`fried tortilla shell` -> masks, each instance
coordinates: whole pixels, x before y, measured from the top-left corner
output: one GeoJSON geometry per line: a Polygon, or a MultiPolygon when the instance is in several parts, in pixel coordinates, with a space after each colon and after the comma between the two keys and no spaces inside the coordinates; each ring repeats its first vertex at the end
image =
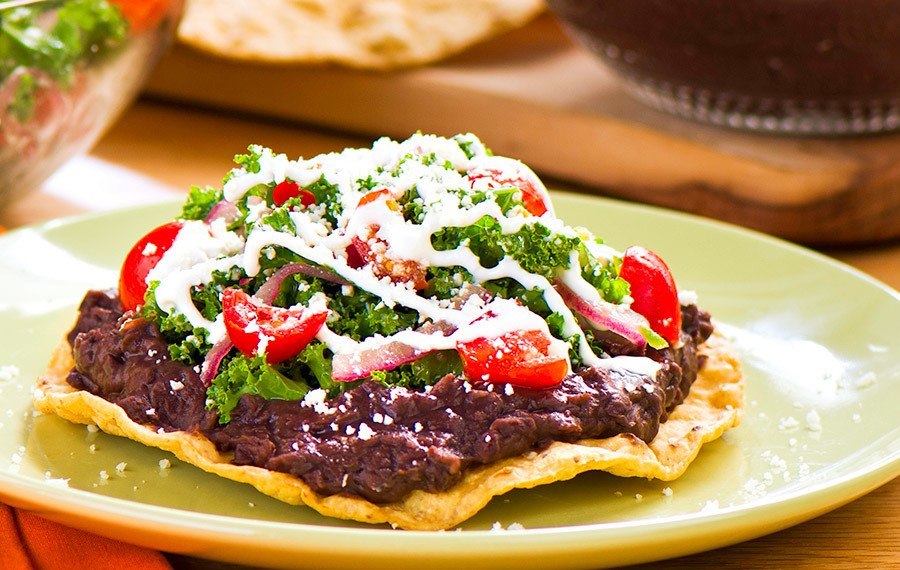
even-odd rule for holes
{"type": "Polygon", "coordinates": [[[147,445],[172,452],[179,458],[204,470],[232,480],[251,484],[263,493],[291,504],[304,504],[327,516],[370,523],[387,523],[403,529],[432,530],[451,528],[475,514],[494,497],[516,488],[527,488],[568,479],[588,470],[602,470],[620,476],[671,480],[680,476],[699,452],[702,445],[721,436],[723,432],[740,422],[743,405],[743,381],[740,365],[729,344],[720,336],[714,335],[700,349],[707,359],[686,400],[673,411],[649,445],[629,434],[603,439],[589,439],[574,443],[557,442],[542,451],[503,460],[468,471],[460,482],[444,492],[414,491],[401,501],[378,505],[357,497],[338,495],[325,497],[314,492],[298,477],[257,467],[233,465],[201,434],[181,432],[157,432],[153,426],[137,424],[128,417],[122,408],[88,392],[75,390],[65,380],[73,365],[70,346],[64,341],[55,351],[47,371],[39,379],[34,398],[35,409],[78,423],[94,424],[107,433],[124,436],[147,445]]]}
{"type": "Polygon", "coordinates": [[[178,33],[184,43],[219,56],[247,60],[274,62],[318,63],[329,62],[369,69],[385,69],[429,63],[458,52],[477,42],[522,25],[544,9],[542,0],[359,0],[193,0],[188,3],[178,33]]]}

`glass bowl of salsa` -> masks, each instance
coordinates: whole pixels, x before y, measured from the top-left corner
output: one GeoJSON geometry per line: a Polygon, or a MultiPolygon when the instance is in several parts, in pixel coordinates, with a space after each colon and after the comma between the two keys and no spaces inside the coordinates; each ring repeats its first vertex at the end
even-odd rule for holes
{"type": "Polygon", "coordinates": [[[0,3],[0,207],[25,192],[36,188],[68,158],[89,148],[135,96],[172,37],[182,10],[182,0],[21,0],[0,3]]]}
{"type": "Polygon", "coordinates": [[[898,130],[900,120],[900,0],[548,0],[551,7],[574,38],[600,57],[602,61],[624,79],[629,90],[641,100],[660,110],[694,120],[753,131],[817,135],[859,134],[898,130]]]}

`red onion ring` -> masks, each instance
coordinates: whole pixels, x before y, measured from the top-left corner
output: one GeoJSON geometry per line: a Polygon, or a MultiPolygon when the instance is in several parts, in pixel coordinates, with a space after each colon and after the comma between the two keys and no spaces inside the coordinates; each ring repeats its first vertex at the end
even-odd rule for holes
{"type": "Polygon", "coordinates": [[[200,379],[205,387],[210,386],[214,378],[217,376],[219,368],[223,359],[228,353],[234,345],[227,335],[214,345],[206,356],[201,366],[200,379]]]}
{"type": "Polygon", "coordinates": [[[235,204],[226,200],[221,200],[214,205],[204,220],[207,225],[218,219],[224,219],[226,224],[233,222],[240,217],[240,212],[235,204]]]}
{"type": "Polygon", "coordinates": [[[566,305],[579,314],[594,328],[601,331],[608,331],[620,336],[642,349],[646,346],[646,340],[640,331],[641,327],[650,328],[646,319],[625,305],[619,305],[603,301],[599,302],[591,302],[579,296],[557,279],[554,283],[554,287],[563,299],[566,305]]]}
{"type": "MultiPolygon", "coordinates": [[[[332,360],[332,378],[337,381],[347,382],[369,377],[375,371],[388,371],[417,360],[434,350],[421,350],[400,341],[389,341],[375,348],[362,350],[356,353],[348,354],[335,354],[332,360]]],[[[455,332],[455,327],[445,322],[428,323],[415,331],[426,334],[441,333],[443,337],[455,332]]]]}
{"type": "Polygon", "coordinates": [[[289,276],[299,273],[343,285],[351,285],[351,283],[330,270],[309,264],[300,262],[295,262],[284,265],[273,273],[260,288],[254,296],[270,306],[274,301],[285,279],[289,276]]]}

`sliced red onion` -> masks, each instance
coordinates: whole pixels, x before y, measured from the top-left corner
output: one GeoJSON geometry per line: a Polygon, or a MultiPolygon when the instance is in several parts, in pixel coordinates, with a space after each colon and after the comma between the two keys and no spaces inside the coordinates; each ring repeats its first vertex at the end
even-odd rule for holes
{"type": "MultiPolygon", "coordinates": [[[[332,360],[332,378],[337,381],[353,381],[368,377],[375,371],[390,371],[406,363],[414,362],[434,350],[422,350],[400,341],[389,341],[375,348],[362,350],[356,353],[346,354],[335,354],[332,360]]],[[[443,337],[455,332],[455,327],[445,322],[425,324],[416,331],[425,334],[441,333],[443,337]]]]}
{"type": "Polygon", "coordinates": [[[274,301],[284,281],[288,276],[300,273],[306,275],[319,278],[342,285],[350,285],[352,284],[341,277],[331,270],[305,263],[299,262],[284,265],[273,273],[256,293],[255,296],[265,303],[271,305],[274,301]]]}
{"type": "Polygon", "coordinates": [[[223,219],[226,224],[236,221],[240,216],[240,211],[234,203],[226,200],[221,200],[214,205],[205,219],[205,223],[209,224],[218,219],[223,219]]]}
{"type": "Polygon", "coordinates": [[[555,288],[562,297],[567,306],[579,314],[594,328],[601,331],[608,331],[620,336],[642,349],[646,346],[646,340],[640,331],[642,327],[649,328],[649,324],[644,317],[634,311],[629,307],[603,301],[589,301],[579,296],[560,281],[558,280],[553,283],[555,288]]]}
{"type": "Polygon", "coordinates": [[[227,335],[214,345],[206,356],[205,360],[201,366],[200,378],[204,386],[209,386],[218,373],[219,368],[223,359],[233,347],[233,344],[227,335]]]}

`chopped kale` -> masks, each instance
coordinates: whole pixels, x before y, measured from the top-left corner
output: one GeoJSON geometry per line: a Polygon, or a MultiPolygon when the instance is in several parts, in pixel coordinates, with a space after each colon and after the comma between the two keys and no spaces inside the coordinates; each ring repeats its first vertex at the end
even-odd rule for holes
{"type": "Polygon", "coordinates": [[[588,252],[583,243],[580,247],[580,259],[582,267],[582,277],[600,291],[605,300],[614,303],[620,303],[630,290],[628,282],[618,277],[621,260],[617,259],[605,263],[597,259],[588,252]]]}
{"type": "Polygon", "coordinates": [[[317,204],[324,204],[325,209],[323,216],[333,227],[337,227],[337,218],[341,215],[343,209],[340,199],[340,190],[338,186],[329,182],[323,175],[315,182],[303,188],[312,193],[315,198],[317,204]]]}
{"type": "Polygon", "coordinates": [[[371,378],[388,386],[399,386],[414,389],[420,389],[427,385],[432,385],[448,374],[457,375],[462,375],[462,363],[456,350],[432,352],[411,363],[403,365],[389,371],[376,371],[372,373],[371,378]]]}
{"type": "Polygon", "coordinates": [[[458,295],[460,287],[467,282],[472,282],[473,278],[471,274],[464,268],[460,266],[454,266],[450,267],[430,267],[428,270],[428,287],[425,291],[425,296],[440,299],[448,299],[458,295]]]}
{"type": "Polygon", "coordinates": [[[248,154],[236,154],[234,157],[233,162],[239,167],[250,173],[258,173],[261,167],[260,166],[259,161],[263,153],[263,147],[259,145],[248,145],[248,154]]]}
{"type": "Polygon", "coordinates": [[[417,325],[419,316],[414,310],[398,306],[388,307],[379,297],[357,288],[354,295],[346,295],[338,294],[334,296],[329,304],[329,308],[336,314],[334,320],[329,320],[329,326],[335,333],[348,336],[356,340],[361,340],[377,334],[386,336],[417,325]]]}
{"type": "Polygon", "coordinates": [[[181,217],[184,219],[195,220],[204,220],[216,204],[224,198],[221,190],[210,186],[202,187],[196,186],[192,186],[187,199],[183,206],[181,217]]]}
{"type": "MultiPolygon", "coordinates": [[[[0,82],[4,81],[17,69],[31,69],[40,71],[56,81],[59,88],[66,89],[71,85],[78,67],[112,52],[123,44],[127,33],[127,23],[117,6],[105,0],[74,0],[62,4],[46,2],[3,10],[0,20],[0,82]],[[55,15],[49,12],[57,7],[55,15]]],[[[32,72],[25,71],[22,75],[8,109],[20,122],[28,121],[33,113],[38,82],[32,72]]]]}
{"type": "Polygon", "coordinates": [[[504,235],[502,239],[502,246],[507,253],[517,260],[525,271],[543,276],[549,279],[553,279],[560,268],[568,268],[570,263],[570,254],[580,243],[580,239],[552,233],[546,226],[540,223],[525,225],[518,231],[512,234],[504,235]]]}
{"type": "Polygon", "coordinates": [[[231,359],[213,380],[207,391],[207,409],[214,409],[218,411],[220,424],[228,423],[231,419],[231,413],[237,405],[241,396],[245,394],[258,395],[266,399],[301,400],[310,389],[304,381],[289,378],[267,363],[264,356],[247,357],[241,354],[231,359]]]}

